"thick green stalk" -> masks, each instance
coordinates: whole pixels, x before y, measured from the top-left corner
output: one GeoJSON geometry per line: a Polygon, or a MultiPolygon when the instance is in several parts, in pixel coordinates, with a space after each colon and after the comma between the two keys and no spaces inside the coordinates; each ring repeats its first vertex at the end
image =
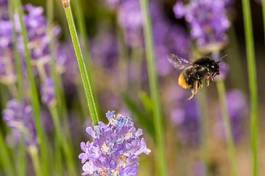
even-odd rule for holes
{"type": "Polygon", "coordinates": [[[21,0],[16,0],[15,2],[14,0],[15,10],[18,13],[19,23],[21,30],[23,40],[23,44],[25,55],[26,66],[27,70],[27,74],[29,81],[30,93],[30,97],[33,108],[33,113],[35,117],[35,125],[37,130],[38,142],[40,146],[41,155],[42,161],[42,165],[43,175],[48,175],[47,173],[49,169],[48,168],[48,153],[45,136],[41,121],[40,104],[38,95],[35,81],[32,67],[31,63],[31,59],[32,60],[30,51],[28,47],[28,36],[26,28],[24,22],[23,18],[24,14],[22,10],[21,0]]]}
{"type": "Polygon", "coordinates": [[[224,128],[226,136],[226,140],[228,147],[228,153],[229,159],[231,163],[232,171],[232,175],[234,176],[238,176],[238,171],[236,158],[235,145],[233,139],[231,127],[231,123],[229,115],[228,108],[225,91],[225,85],[223,80],[219,80],[218,82],[217,80],[217,89],[219,97],[220,105],[223,118],[224,128]]]}
{"type": "Polygon", "coordinates": [[[140,1],[142,12],[144,19],[144,31],[145,43],[146,53],[148,72],[149,80],[149,84],[150,88],[151,98],[154,104],[154,122],[156,138],[158,152],[157,153],[158,158],[157,159],[159,165],[158,166],[158,171],[160,176],[166,176],[167,174],[167,165],[165,153],[165,145],[164,132],[162,118],[161,106],[160,101],[160,97],[156,67],[155,58],[153,39],[152,27],[149,10],[149,5],[148,0],[140,0],[140,1]]]}
{"type": "Polygon", "coordinates": [[[248,68],[249,85],[250,91],[251,114],[251,122],[250,126],[251,132],[251,138],[252,158],[252,175],[254,176],[258,176],[259,174],[259,152],[258,148],[259,142],[258,111],[257,83],[255,55],[252,24],[252,18],[249,0],[242,0],[243,14],[245,33],[246,45],[246,49],[248,68]]]}
{"type": "Polygon", "coordinates": [[[91,70],[87,70],[86,67],[83,56],[82,54],[80,45],[76,30],[70,5],[70,1],[64,0],[62,0],[67,20],[70,33],[76,56],[77,61],[78,63],[82,81],[84,90],[85,90],[86,99],[87,101],[90,113],[93,124],[97,124],[97,123],[99,120],[97,109],[96,105],[93,91],[92,87],[91,74],[91,70]]]}

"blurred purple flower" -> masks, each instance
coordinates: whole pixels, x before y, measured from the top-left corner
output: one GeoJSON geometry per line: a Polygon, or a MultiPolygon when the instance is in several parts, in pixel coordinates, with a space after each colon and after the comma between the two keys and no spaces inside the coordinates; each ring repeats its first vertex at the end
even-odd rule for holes
{"type": "Polygon", "coordinates": [[[208,51],[213,51],[220,50],[226,42],[227,38],[226,33],[230,25],[230,23],[226,13],[227,13],[226,8],[227,2],[222,0],[195,0],[197,1],[192,1],[187,5],[185,5],[181,2],[176,3],[174,7],[174,12],[177,18],[185,17],[186,21],[190,24],[192,37],[196,40],[199,48],[208,51]]]}
{"type": "MultiPolygon", "coordinates": [[[[14,65],[13,63],[12,44],[12,29],[13,25],[12,24],[8,19],[9,18],[1,18],[0,16],[0,81],[5,84],[12,84],[14,83],[16,78],[13,66],[14,65]]],[[[2,8],[2,3],[5,1],[1,1],[0,3],[1,7],[2,8]]],[[[2,9],[0,9],[0,14],[1,12],[2,9]]]]}
{"type": "MultiPolygon", "coordinates": [[[[229,114],[231,123],[232,133],[233,137],[235,141],[239,141],[243,135],[244,133],[244,125],[248,112],[248,107],[247,102],[244,96],[241,91],[237,90],[231,90],[233,91],[229,91],[227,95],[227,101],[229,114]]],[[[217,122],[216,125],[215,130],[218,136],[222,138],[223,139],[225,139],[225,134],[224,132],[223,121],[221,117],[217,122]]],[[[221,113],[220,111],[219,114],[221,113]]]]}
{"type": "MultiPolygon", "coordinates": [[[[51,58],[51,54],[49,50],[49,43],[57,37],[60,31],[61,30],[57,27],[53,28],[50,32],[50,37],[48,34],[48,26],[47,21],[44,15],[44,12],[42,7],[36,7],[29,4],[24,7],[25,13],[24,19],[28,34],[29,42],[29,46],[31,53],[32,59],[33,59],[32,63],[35,64],[40,64],[47,63],[51,58]]],[[[23,46],[22,38],[20,35],[19,42],[19,47],[22,53],[24,53],[23,46]]],[[[19,27],[15,28],[17,29],[19,33],[21,32],[19,27]]]]}
{"type": "Polygon", "coordinates": [[[185,101],[186,99],[183,102],[182,106],[180,107],[175,108],[171,113],[171,117],[178,129],[178,136],[183,144],[185,145],[194,146],[194,147],[198,145],[200,141],[200,118],[199,114],[198,105],[196,101],[194,100],[189,101],[185,101]]]}
{"type": "Polygon", "coordinates": [[[109,122],[107,125],[101,122],[97,125],[93,127],[88,127],[86,130],[87,134],[91,137],[92,140],[87,142],[81,142],[81,149],[83,153],[80,154],[79,157],[83,166],[83,175],[121,175],[136,176],[138,171],[138,161],[139,155],[144,154],[149,154],[150,152],[146,145],[144,140],[141,136],[143,135],[141,129],[136,129],[132,120],[128,117],[120,114],[116,115],[114,111],[110,111],[106,113],[106,117],[109,122]]]}
{"type": "Polygon", "coordinates": [[[55,90],[55,86],[53,80],[49,77],[45,79],[43,84],[42,85],[41,92],[42,100],[45,104],[49,106],[53,106],[56,102],[55,90]]]}
{"type": "Polygon", "coordinates": [[[200,139],[201,130],[200,123],[200,115],[197,101],[194,99],[189,101],[188,102],[186,93],[175,85],[169,87],[165,96],[167,100],[167,103],[169,107],[169,115],[173,124],[177,129],[177,136],[180,141],[183,145],[191,146],[192,147],[196,147],[199,145],[200,139]]]}
{"type": "Polygon", "coordinates": [[[155,25],[154,26],[154,33],[155,47],[157,62],[157,69],[160,76],[165,76],[172,72],[174,69],[170,64],[168,61],[168,56],[171,52],[179,56],[184,58],[188,58],[189,56],[189,52],[191,44],[189,39],[187,35],[181,27],[174,26],[170,26],[170,24],[162,23],[160,27],[155,25]]]}
{"type": "Polygon", "coordinates": [[[91,53],[94,65],[95,64],[104,67],[104,68],[112,70],[118,66],[118,53],[119,55],[118,46],[118,42],[116,37],[114,34],[107,32],[100,32],[91,42],[91,53]]]}
{"type": "Polygon", "coordinates": [[[124,0],[126,1],[122,1],[118,11],[118,19],[120,24],[125,32],[125,39],[128,45],[132,47],[139,47],[143,46],[143,38],[142,33],[143,19],[141,11],[140,4],[138,0],[124,0]]]}
{"type": "Polygon", "coordinates": [[[74,90],[74,88],[77,83],[79,76],[78,66],[76,62],[74,50],[72,44],[69,42],[64,42],[66,43],[61,43],[57,50],[57,68],[59,73],[63,73],[63,81],[65,85],[68,88],[65,90],[69,91],[74,90]]]}
{"type": "Polygon", "coordinates": [[[25,140],[26,144],[29,145],[36,145],[37,142],[36,131],[34,124],[33,116],[32,112],[32,108],[27,102],[23,101],[24,102],[19,102],[16,100],[12,100],[8,101],[6,109],[4,110],[3,119],[12,130],[12,135],[17,141],[14,142],[18,142],[18,140],[25,140]]]}
{"type": "Polygon", "coordinates": [[[8,19],[8,0],[0,0],[0,20],[7,19],[8,19]]]}

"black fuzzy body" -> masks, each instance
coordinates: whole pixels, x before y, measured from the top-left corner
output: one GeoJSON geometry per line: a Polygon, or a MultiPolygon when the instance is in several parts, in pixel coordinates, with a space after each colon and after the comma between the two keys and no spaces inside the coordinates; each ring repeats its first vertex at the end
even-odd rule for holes
{"type": "Polygon", "coordinates": [[[208,58],[202,58],[193,62],[192,65],[189,66],[183,70],[184,77],[188,85],[190,85],[191,90],[194,87],[197,81],[200,86],[204,80],[207,79],[213,80],[215,76],[219,74],[219,67],[218,62],[208,58]]]}

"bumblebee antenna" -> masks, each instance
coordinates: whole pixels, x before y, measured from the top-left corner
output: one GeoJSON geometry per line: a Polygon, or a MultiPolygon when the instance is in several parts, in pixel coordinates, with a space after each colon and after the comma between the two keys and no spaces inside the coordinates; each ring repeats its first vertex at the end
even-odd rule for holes
{"type": "Polygon", "coordinates": [[[224,58],[225,58],[229,55],[227,54],[224,55],[218,59],[220,60],[216,62],[220,63],[224,58]]]}

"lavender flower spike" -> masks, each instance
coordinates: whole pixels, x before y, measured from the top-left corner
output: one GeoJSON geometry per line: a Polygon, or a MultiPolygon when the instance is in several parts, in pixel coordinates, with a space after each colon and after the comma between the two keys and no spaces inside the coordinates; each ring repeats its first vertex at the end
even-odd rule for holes
{"type": "Polygon", "coordinates": [[[4,110],[3,119],[8,124],[6,125],[12,129],[11,138],[17,140],[14,142],[18,143],[19,140],[25,140],[26,144],[29,145],[36,145],[37,143],[36,129],[35,129],[33,117],[32,108],[27,102],[23,101],[24,102],[19,102],[15,100],[11,100],[9,101],[8,101],[6,109],[4,110]]]}
{"type": "Polygon", "coordinates": [[[191,28],[191,32],[192,36],[197,42],[198,47],[202,50],[207,52],[210,51],[212,52],[220,50],[223,47],[227,40],[226,32],[230,26],[230,23],[227,15],[227,11],[226,7],[228,2],[223,0],[195,0],[197,1],[192,1],[187,5],[185,5],[181,2],[176,3],[174,7],[174,12],[176,17],[179,18],[185,17],[186,20],[189,24],[191,28]]]}
{"type": "Polygon", "coordinates": [[[142,129],[136,129],[133,122],[130,117],[119,114],[116,115],[114,111],[109,111],[106,113],[106,117],[110,123],[106,124],[99,122],[99,124],[93,127],[88,127],[86,130],[87,134],[91,137],[91,141],[85,142],[81,142],[81,148],[82,152],[79,156],[80,161],[83,165],[83,175],[100,176],[120,175],[121,176],[136,176],[138,171],[138,161],[139,155],[144,154],[149,154],[150,150],[148,149],[144,140],[142,136],[142,129]]]}

